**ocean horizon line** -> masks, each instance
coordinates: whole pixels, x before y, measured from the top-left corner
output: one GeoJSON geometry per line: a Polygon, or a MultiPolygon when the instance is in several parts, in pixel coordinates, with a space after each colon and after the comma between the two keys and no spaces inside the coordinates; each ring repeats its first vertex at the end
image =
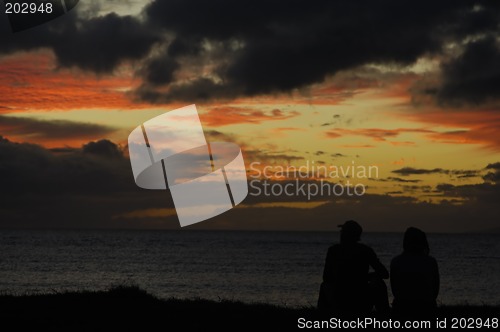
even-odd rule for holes
{"type": "MultiPolygon", "coordinates": [[[[120,231],[129,232],[177,232],[181,233],[188,232],[222,232],[243,233],[247,232],[254,233],[339,233],[339,230],[335,229],[331,230],[308,230],[292,229],[288,230],[280,229],[220,229],[198,228],[133,228],[119,227],[115,228],[109,227],[98,228],[92,227],[88,228],[84,227],[6,227],[0,227],[0,231],[71,231],[94,232],[120,231]]],[[[451,231],[428,231],[427,234],[444,235],[500,235],[500,227],[499,229],[495,229],[471,231],[460,231],[455,232],[451,231]]],[[[396,231],[382,230],[364,230],[362,234],[402,234],[405,230],[396,231]]]]}

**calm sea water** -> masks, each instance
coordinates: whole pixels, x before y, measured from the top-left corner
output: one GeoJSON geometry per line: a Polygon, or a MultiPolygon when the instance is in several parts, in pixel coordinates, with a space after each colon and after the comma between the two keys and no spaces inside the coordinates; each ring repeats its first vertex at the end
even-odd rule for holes
{"type": "MultiPolygon", "coordinates": [[[[135,284],[159,297],[230,299],[252,302],[264,302],[292,306],[315,305],[321,278],[325,254],[330,244],[337,240],[338,234],[334,233],[191,231],[0,231],[0,292],[17,294],[71,290],[101,290],[120,284],[135,284]]],[[[466,303],[475,304],[500,304],[500,235],[461,235],[429,234],[432,255],[438,260],[442,283],[439,301],[446,304],[466,303]]],[[[399,253],[402,247],[402,234],[389,234],[373,233],[363,235],[363,242],[373,247],[387,268],[392,257],[399,253]]]]}

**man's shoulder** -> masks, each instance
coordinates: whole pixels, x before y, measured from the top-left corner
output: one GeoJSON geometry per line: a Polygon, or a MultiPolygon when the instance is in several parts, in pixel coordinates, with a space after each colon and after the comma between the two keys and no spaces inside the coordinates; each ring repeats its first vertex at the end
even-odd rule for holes
{"type": "Polygon", "coordinates": [[[339,243],[334,244],[329,247],[329,251],[347,250],[352,251],[362,252],[363,253],[370,254],[375,253],[373,249],[367,245],[362,243],[357,242],[355,243],[351,243],[347,244],[339,243]]]}
{"type": "Polygon", "coordinates": [[[371,247],[361,242],[358,242],[355,244],[362,248],[366,250],[374,250],[371,247]]]}
{"type": "Polygon", "coordinates": [[[374,250],[369,246],[363,243],[356,243],[358,250],[365,252],[368,254],[374,254],[374,250]]]}

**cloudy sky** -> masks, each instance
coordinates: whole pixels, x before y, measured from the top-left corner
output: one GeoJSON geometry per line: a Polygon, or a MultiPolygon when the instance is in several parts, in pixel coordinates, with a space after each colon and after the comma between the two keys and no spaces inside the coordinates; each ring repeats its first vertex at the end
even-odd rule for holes
{"type": "MultiPolygon", "coordinates": [[[[127,153],[127,135],[139,124],[166,111],[196,103],[208,141],[231,141],[241,145],[247,167],[254,161],[273,168],[312,164],[330,166],[362,165],[379,167],[379,176],[360,180],[367,190],[363,197],[321,197],[249,196],[240,206],[222,215],[191,227],[204,229],[301,230],[330,230],[346,219],[356,219],[370,231],[400,231],[413,224],[431,232],[500,231],[500,24],[500,3],[493,1],[450,0],[434,1],[204,1],[200,0],[102,1],[81,1],[71,12],[44,24],[14,34],[3,9],[0,15],[0,227],[59,228],[179,228],[169,191],[146,191],[135,186],[127,153]]],[[[277,176],[269,180],[280,185],[294,179],[277,176]]],[[[349,178],[323,179],[333,183],[345,183],[349,178]]],[[[321,179],[310,177],[300,180],[315,184],[321,179]]]]}

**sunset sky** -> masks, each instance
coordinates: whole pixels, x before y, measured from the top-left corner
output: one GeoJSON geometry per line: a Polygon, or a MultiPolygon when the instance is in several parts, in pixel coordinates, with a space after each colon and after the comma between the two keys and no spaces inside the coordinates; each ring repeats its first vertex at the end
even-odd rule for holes
{"type": "MultiPolygon", "coordinates": [[[[336,1],[324,2],[160,0],[131,1],[81,1],[73,10],[55,20],[24,31],[13,33],[6,14],[0,13],[0,136],[0,180],[1,186],[0,227],[125,228],[179,229],[169,192],[143,190],[135,186],[127,154],[127,137],[131,130],[152,117],[186,105],[196,104],[208,141],[231,141],[241,145],[247,166],[256,161],[262,166],[298,166],[313,162],[317,165],[376,165],[379,177],[360,180],[368,188],[365,196],[354,198],[249,197],[237,208],[191,228],[198,229],[303,230],[331,230],[346,219],[357,219],[368,231],[400,231],[411,225],[438,232],[500,231],[500,3],[492,1],[336,1]]],[[[291,179],[272,178],[277,182],[291,179]]]]}

